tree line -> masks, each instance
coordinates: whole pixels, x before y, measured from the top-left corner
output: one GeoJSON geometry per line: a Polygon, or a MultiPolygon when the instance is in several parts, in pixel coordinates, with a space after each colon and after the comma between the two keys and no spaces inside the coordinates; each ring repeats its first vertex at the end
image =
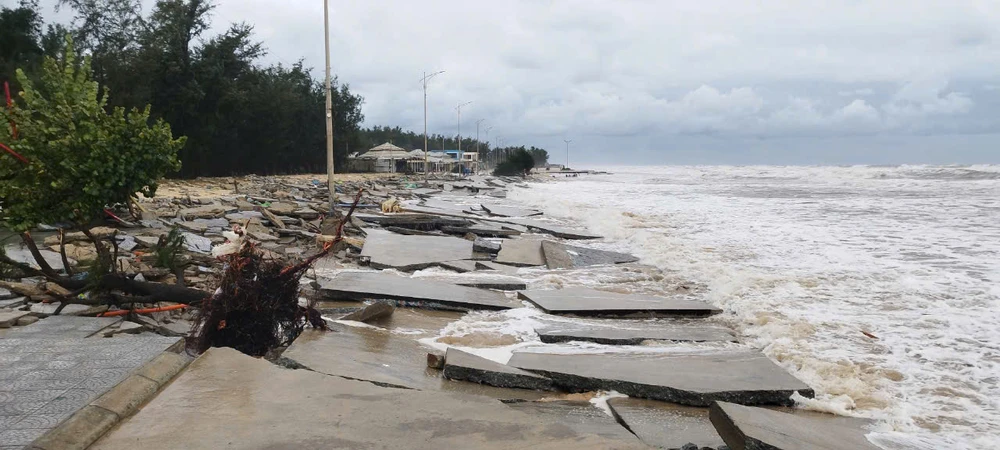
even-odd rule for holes
{"type": "MultiPolygon", "coordinates": [[[[151,120],[162,119],[169,123],[175,136],[187,136],[186,144],[178,153],[183,165],[177,175],[182,177],[319,172],[325,171],[325,95],[321,77],[317,77],[300,61],[290,65],[260,63],[267,50],[263,42],[256,40],[252,24],[232,23],[224,33],[209,35],[214,0],[157,0],[149,13],[143,14],[141,0],[59,0],[59,7],[71,9],[75,18],[70,26],[43,23],[37,0],[20,0],[19,6],[0,8],[0,83],[9,81],[14,98],[21,88],[14,74],[21,67],[29,79],[38,79],[44,56],[60,57],[68,34],[82,54],[89,56],[95,80],[110,96],[106,107],[140,108],[151,105],[151,120]]],[[[333,83],[334,145],[336,165],[343,168],[348,153],[363,152],[386,141],[407,149],[423,148],[423,135],[396,127],[373,126],[362,130],[364,99],[336,78],[333,83]]],[[[455,137],[435,135],[428,137],[429,149],[458,149],[455,137]]],[[[477,140],[463,137],[462,148],[467,151],[476,149],[477,140]]],[[[481,154],[492,150],[488,142],[478,142],[481,154]]]]}

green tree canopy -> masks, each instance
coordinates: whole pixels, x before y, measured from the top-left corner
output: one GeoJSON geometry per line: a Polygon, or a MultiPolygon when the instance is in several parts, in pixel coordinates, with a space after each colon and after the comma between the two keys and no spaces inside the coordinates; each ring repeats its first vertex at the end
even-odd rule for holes
{"type": "Polygon", "coordinates": [[[137,193],[152,197],[157,187],[157,181],[169,172],[180,169],[177,153],[184,145],[184,138],[174,139],[169,125],[161,120],[150,121],[150,108],[126,110],[120,106],[106,110],[108,91],[101,92],[97,82],[91,80],[91,68],[89,58],[79,62],[71,40],[67,38],[64,56],[59,60],[47,56],[37,85],[19,70],[17,74],[23,90],[13,108],[0,110],[0,140],[27,162],[0,151],[0,201],[3,207],[3,223],[15,231],[25,231],[39,224],[64,222],[84,224],[99,216],[106,206],[127,202],[137,193]],[[9,122],[16,124],[18,135],[14,136],[9,122]]]}

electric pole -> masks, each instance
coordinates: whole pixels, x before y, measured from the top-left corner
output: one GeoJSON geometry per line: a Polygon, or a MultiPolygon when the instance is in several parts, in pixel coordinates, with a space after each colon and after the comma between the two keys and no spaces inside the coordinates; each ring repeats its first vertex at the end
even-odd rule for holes
{"type": "Polygon", "coordinates": [[[334,179],[335,169],[334,165],[333,132],[332,93],[331,92],[331,67],[329,27],[329,0],[324,0],[324,20],[326,61],[325,86],[326,140],[326,148],[330,213],[335,212],[335,184],[334,179]]]}
{"type": "MultiPolygon", "coordinates": [[[[476,149],[477,167],[479,163],[480,153],[480,140],[479,142],[480,137],[479,132],[481,123],[486,120],[485,119],[481,119],[476,122],[477,127],[476,142],[476,149]]],[[[478,166],[477,169],[478,171],[478,166]]]]}
{"type": "Polygon", "coordinates": [[[421,79],[423,87],[424,113],[424,180],[426,185],[428,178],[428,159],[428,145],[427,122],[427,83],[429,79],[445,71],[440,71],[429,75],[427,75],[425,71],[422,79],[421,79]]]}

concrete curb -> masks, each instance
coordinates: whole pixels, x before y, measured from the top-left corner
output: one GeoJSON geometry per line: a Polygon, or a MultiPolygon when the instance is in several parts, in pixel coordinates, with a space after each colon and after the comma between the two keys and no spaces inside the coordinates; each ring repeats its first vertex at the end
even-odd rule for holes
{"type": "Polygon", "coordinates": [[[152,399],[165,386],[194,360],[186,355],[171,352],[167,350],[136,370],[131,375],[95,400],[75,413],[56,427],[34,441],[26,448],[33,450],[85,450],[116,425],[136,412],[140,406],[152,399]]]}

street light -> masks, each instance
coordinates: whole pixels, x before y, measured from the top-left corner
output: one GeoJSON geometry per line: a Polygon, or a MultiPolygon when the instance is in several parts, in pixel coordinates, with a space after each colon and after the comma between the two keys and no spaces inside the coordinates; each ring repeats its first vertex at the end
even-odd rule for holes
{"type": "Polygon", "coordinates": [[[481,123],[485,121],[485,119],[481,119],[476,122],[477,127],[476,142],[477,167],[478,165],[478,161],[480,150],[480,140],[479,142],[480,137],[479,132],[481,123]]]}
{"type": "MultiPolygon", "coordinates": [[[[486,138],[486,142],[489,143],[489,133],[493,126],[490,126],[485,128],[486,138]]],[[[487,156],[489,156],[490,153],[492,153],[492,149],[490,149],[487,156]]],[[[490,158],[487,158],[487,162],[489,159],[490,158]]]]}
{"type": "Polygon", "coordinates": [[[571,141],[573,140],[563,140],[566,144],[566,168],[568,171],[569,167],[569,143],[573,142],[571,141]]]}
{"type": "Polygon", "coordinates": [[[328,192],[330,209],[331,215],[335,210],[335,189],[334,176],[335,172],[333,152],[333,122],[332,105],[331,82],[331,72],[329,26],[329,0],[324,0],[324,20],[326,61],[325,82],[326,142],[327,169],[328,175],[328,192]]]}
{"type": "Polygon", "coordinates": [[[425,155],[424,162],[424,172],[425,184],[427,183],[428,175],[428,148],[427,125],[427,83],[429,79],[444,72],[443,70],[427,75],[425,71],[421,81],[423,86],[424,100],[424,151],[425,155]]]}
{"type": "Polygon", "coordinates": [[[458,115],[458,149],[460,154],[462,149],[461,140],[461,127],[460,129],[461,123],[461,108],[468,105],[472,103],[471,101],[459,104],[455,108],[458,115]]]}

